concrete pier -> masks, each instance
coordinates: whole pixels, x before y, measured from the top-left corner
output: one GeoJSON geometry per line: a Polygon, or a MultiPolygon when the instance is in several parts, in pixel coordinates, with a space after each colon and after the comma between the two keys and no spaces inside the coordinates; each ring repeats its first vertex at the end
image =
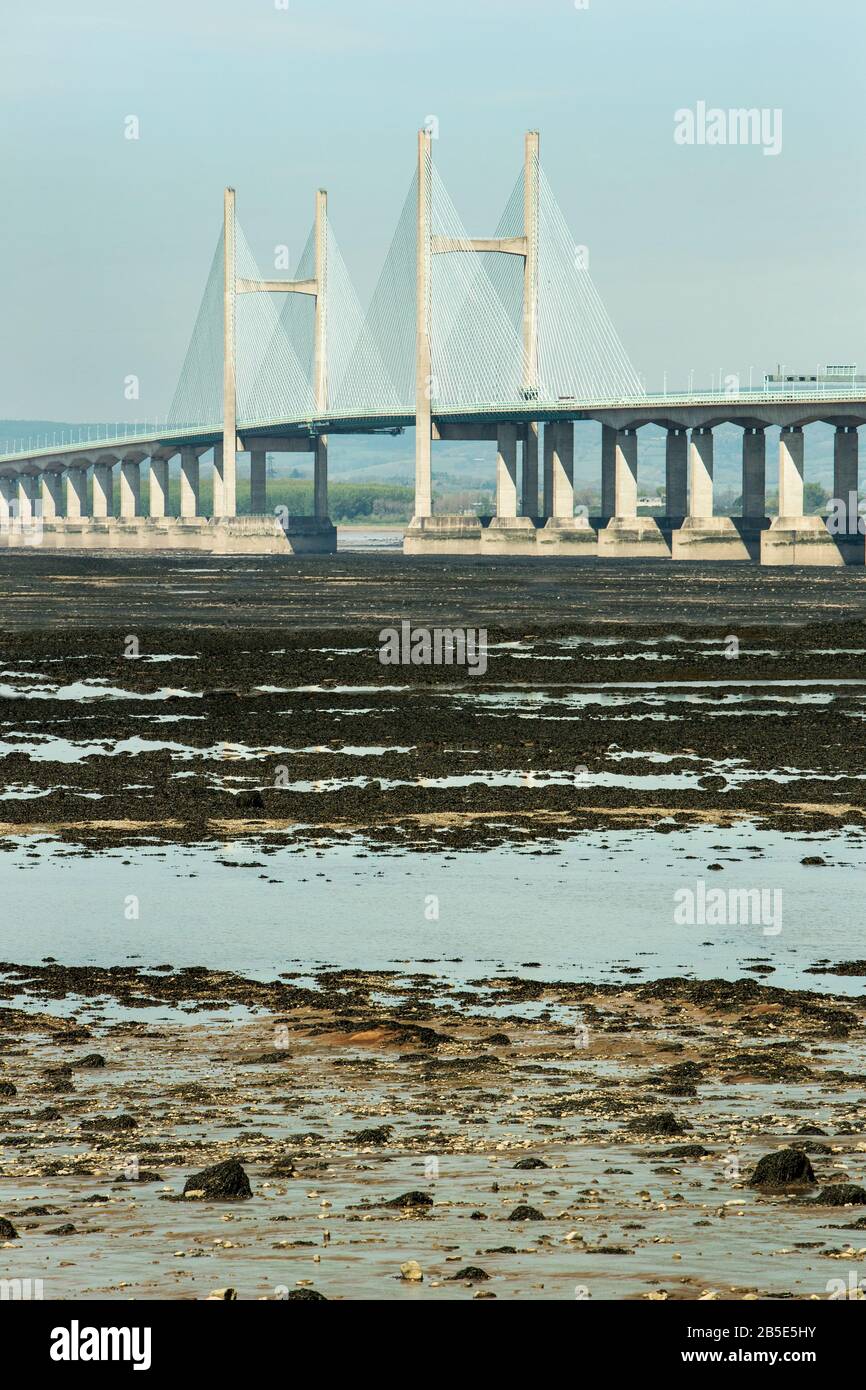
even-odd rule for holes
{"type": "Polygon", "coordinates": [[[534,518],[539,515],[539,482],[538,463],[539,427],[536,422],[528,422],[522,446],[521,512],[525,516],[534,518]]]}
{"type": "Polygon", "coordinates": [[[761,535],[761,564],[783,565],[836,566],[845,565],[845,556],[831,535],[822,517],[804,515],[805,451],[803,429],[798,424],[781,428],[779,444],[779,514],[761,535]]]}
{"type": "Polygon", "coordinates": [[[745,520],[764,520],[766,507],[766,448],[765,433],[762,428],[745,427],[742,444],[742,515],[745,520]]]}
{"type": "Polygon", "coordinates": [[[689,499],[688,512],[681,526],[672,533],[672,558],[679,560],[713,560],[748,561],[752,557],[747,543],[733,519],[727,516],[717,516],[714,512],[714,445],[712,428],[706,426],[693,429],[689,446],[689,499]]]}
{"type": "Polygon", "coordinates": [[[616,441],[617,431],[613,426],[602,424],[601,458],[601,517],[607,521],[616,514],[616,441]]]}
{"type": "Polygon", "coordinates": [[[263,514],[267,511],[266,454],[265,450],[252,450],[250,457],[250,510],[252,514],[263,514]]]}
{"type": "Polygon", "coordinates": [[[626,558],[667,559],[671,553],[655,518],[637,515],[638,479],[638,441],[636,429],[625,428],[617,431],[614,443],[614,514],[598,534],[598,558],[626,558]]]}
{"type": "Polygon", "coordinates": [[[665,512],[667,517],[682,520],[688,512],[688,439],[685,429],[668,428],[666,439],[665,468],[666,485],[665,512]]]}
{"type": "Polygon", "coordinates": [[[82,467],[75,467],[67,470],[64,475],[64,505],[65,519],[74,521],[87,516],[88,508],[88,497],[87,474],[86,469],[82,467]]]}
{"type": "Polygon", "coordinates": [[[148,495],[148,515],[153,519],[165,518],[168,511],[169,487],[169,457],[154,455],[150,459],[148,495]]]}
{"type": "Polygon", "coordinates": [[[181,453],[180,488],[180,517],[185,518],[196,517],[199,513],[200,470],[198,450],[192,449],[184,449],[181,453]]]}
{"type": "Polygon", "coordinates": [[[120,466],[119,509],[120,517],[125,520],[141,515],[140,461],[136,459],[123,459],[120,466]]]}
{"type": "Polygon", "coordinates": [[[92,517],[102,519],[113,516],[113,464],[106,462],[95,463],[92,472],[92,517]]]}
{"type": "Polygon", "coordinates": [[[541,517],[547,519],[552,515],[553,477],[553,456],[555,439],[556,423],[548,422],[544,424],[543,435],[543,450],[542,505],[541,517]]]}
{"type": "Polygon", "coordinates": [[[521,553],[535,545],[535,526],[531,517],[518,514],[517,457],[517,427],[512,424],[504,424],[497,427],[496,489],[496,514],[481,534],[481,551],[486,554],[508,554],[521,553]]]}
{"type": "Polygon", "coordinates": [[[63,500],[62,476],[58,470],[46,470],[39,476],[42,517],[43,521],[53,521],[59,516],[62,510],[63,500]]]}

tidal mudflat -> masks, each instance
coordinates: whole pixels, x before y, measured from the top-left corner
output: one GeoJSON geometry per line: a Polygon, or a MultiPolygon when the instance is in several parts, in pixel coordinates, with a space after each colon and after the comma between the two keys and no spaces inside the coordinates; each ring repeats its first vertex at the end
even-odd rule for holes
{"type": "Polygon", "coordinates": [[[0,655],[0,879],[5,907],[0,970],[0,1207],[6,1277],[42,1278],[46,1297],[201,1297],[229,1287],[241,1297],[416,1298],[823,1298],[866,1259],[866,1143],[862,913],[866,627],[860,578],[717,568],[597,567],[409,563],[388,554],[303,563],[0,559],[6,628],[0,655]],[[487,669],[380,664],[378,630],[402,619],[486,627],[487,669]]]}

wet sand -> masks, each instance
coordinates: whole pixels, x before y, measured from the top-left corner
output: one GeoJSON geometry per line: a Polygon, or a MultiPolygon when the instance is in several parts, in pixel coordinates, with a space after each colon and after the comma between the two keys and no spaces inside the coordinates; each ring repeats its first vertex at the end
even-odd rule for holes
{"type": "Polygon", "coordinates": [[[2,1247],[6,1277],[43,1278],[45,1297],[204,1297],[229,1286],[242,1298],[278,1298],[310,1286],[328,1298],[827,1298],[828,1283],[859,1263],[866,1247],[866,1207],[830,1205],[834,1189],[866,1176],[866,1126],[862,1109],[864,1001],[757,984],[668,980],[618,987],[492,978],[458,990],[430,974],[323,972],[312,987],[204,971],[74,970],[48,966],[2,970],[3,994],[26,997],[28,1008],[0,1007],[6,1094],[0,1104],[3,1133],[2,1212],[19,1236],[2,1247]],[[250,1181],[252,1198],[222,1201],[180,1196],[191,1175],[225,1159],[238,1159],[250,1181]],[[807,1151],[816,1181],[780,1191],[749,1185],[760,1156],[790,1146],[807,1151]],[[164,1022],[137,1024],[135,1008],[161,1006],[164,1022]],[[525,1018],[527,1000],[545,1005],[541,1018],[525,1018]],[[400,1276],[410,1261],[418,1262],[423,1280],[400,1276]],[[73,1016],[53,1012],[57,1000],[76,1005],[73,1016]]]}

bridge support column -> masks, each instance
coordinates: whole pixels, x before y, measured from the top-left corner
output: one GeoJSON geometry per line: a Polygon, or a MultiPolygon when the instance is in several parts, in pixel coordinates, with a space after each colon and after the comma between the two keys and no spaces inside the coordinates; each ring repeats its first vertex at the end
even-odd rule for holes
{"type": "Polygon", "coordinates": [[[550,440],[550,513],[543,528],[536,533],[539,552],[545,555],[563,554],[578,559],[595,558],[597,551],[596,533],[590,525],[586,514],[575,516],[573,474],[574,444],[574,425],[571,420],[545,424],[545,469],[547,473],[548,436],[550,440]]]}
{"type": "Polygon", "coordinates": [[[617,432],[614,426],[602,424],[601,470],[601,519],[606,522],[616,514],[616,442],[617,432]]]}
{"type": "Polygon", "coordinates": [[[225,516],[224,486],[223,444],[219,443],[214,448],[212,494],[212,517],[217,518],[225,516]]]}
{"type": "Polygon", "coordinates": [[[498,426],[497,433],[496,487],[496,518],[510,520],[517,517],[517,426],[506,424],[498,426]]]}
{"type": "Polygon", "coordinates": [[[669,550],[655,518],[637,516],[638,476],[638,440],[635,428],[625,428],[616,431],[614,442],[613,477],[613,494],[614,512],[603,529],[599,531],[599,558],[669,558],[669,550]]]}
{"type": "Polygon", "coordinates": [[[64,476],[65,504],[65,516],[67,520],[77,520],[87,516],[88,512],[87,493],[87,469],[80,467],[75,467],[67,470],[64,476]]]}
{"type": "Polygon", "coordinates": [[[267,457],[265,450],[252,450],[250,458],[250,510],[252,514],[257,515],[265,514],[267,507],[266,461],[267,457]]]}
{"type": "Polygon", "coordinates": [[[559,422],[554,427],[552,454],[551,516],[557,519],[572,518],[574,514],[573,458],[574,435],[572,422],[559,422]]]}
{"type": "Polygon", "coordinates": [[[199,513],[199,499],[200,477],[199,459],[197,451],[192,449],[184,449],[181,453],[180,494],[180,518],[187,518],[196,517],[199,513]]]}
{"type": "Polygon", "coordinates": [[[700,427],[692,430],[689,451],[689,498],[688,515],[690,519],[698,518],[703,519],[713,517],[713,499],[714,445],[712,429],[706,427],[700,427]]]}
{"type": "Polygon", "coordinates": [[[537,517],[539,501],[538,492],[538,459],[539,427],[537,422],[528,422],[522,448],[522,515],[533,518],[537,517]]]}
{"type": "Polygon", "coordinates": [[[8,476],[1,476],[0,481],[0,531],[8,531],[15,498],[15,480],[8,476]]]}
{"type": "Polygon", "coordinates": [[[803,517],[804,499],[804,439],[802,427],[796,426],[790,427],[786,426],[780,431],[779,452],[779,518],[799,519],[803,517]]]}
{"type": "Polygon", "coordinates": [[[753,558],[741,533],[729,516],[714,516],[714,444],[712,427],[707,426],[692,428],[689,449],[688,474],[689,480],[688,511],[680,528],[672,533],[672,557],[678,560],[748,560],[753,558]]]}
{"type": "Polygon", "coordinates": [[[328,436],[316,436],[315,441],[314,466],[314,516],[321,521],[328,521],[328,436]]]}
{"type": "Polygon", "coordinates": [[[481,549],[483,553],[511,554],[535,551],[535,527],[531,516],[518,516],[517,465],[517,426],[513,424],[500,424],[497,429],[496,496],[496,515],[481,533],[481,549]]]}
{"type": "Polygon", "coordinates": [[[148,513],[151,519],[160,519],[166,516],[168,508],[169,486],[169,460],[164,457],[152,456],[150,460],[148,500],[148,513]]]}
{"type": "Polygon", "coordinates": [[[833,494],[837,508],[839,530],[848,535],[857,535],[859,520],[858,493],[858,427],[841,425],[836,427],[834,441],[834,471],[833,494]]]}
{"type": "Polygon", "coordinates": [[[53,521],[57,519],[62,506],[62,486],[60,473],[56,471],[45,471],[39,476],[41,508],[43,521],[53,521]]]}
{"type": "Polygon", "coordinates": [[[544,424],[543,443],[542,513],[542,515],[546,520],[553,515],[553,455],[557,425],[551,421],[544,424]]]}
{"type": "Polygon", "coordinates": [[[614,497],[614,517],[631,520],[637,517],[637,435],[634,429],[624,429],[617,432],[615,439],[614,497]]]}
{"type": "Polygon", "coordinates": [[[672,428],[667,430],[665,467],[666,477],[666,489],[665,512],[667,517],[680,525],[688,510],[688,441],[685,429],[679,428],[672,428]]]}
{"type": "Polygon", "coordinates": [[[93,497],[92,514],[94,518],[104,519],[113,515],[113,465],[109,463],[96,463],[93,467],[93,497]]]}
{"type": "Polygon", "coordinates": [[[34,505],[36,498],[37,480],[32,474],[18,474],[17,505],[18,519],[22,525],[27,525],[32,521],[34,514],[34,505]]]}
{"type": "Polygon", "coordinates": [[[132,519],[141,514],[140,490],[140,462],[136,460],[125,460],[121,460],[119,484],[119,509],[120,517],[125,520],[132,519]]]}
{"type": "Polygon", "coordinates": [[[761,533],[761,564],[837,566],[845,564],[845,556],[821,517],[804,515],[804,479],[805,457],[803,428],[796,425],[781,428],[779,445],[779,514],[772,521],[769,529],[761,533]]]}
{"type": "Polygon", "coordinates": [[[742,470],[742,514],[744,518],[764,520],[766,507],[766,442],[763,428],[746,426],[743,437],[742,470]]]}

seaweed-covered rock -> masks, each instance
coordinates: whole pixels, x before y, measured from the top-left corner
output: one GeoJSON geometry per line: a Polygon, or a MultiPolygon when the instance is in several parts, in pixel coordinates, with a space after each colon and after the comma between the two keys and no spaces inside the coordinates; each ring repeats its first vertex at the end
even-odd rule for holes
{"type": "Polygon", "coordinates": [[[414,1190],[405,1193],[384,1203],[385,1206],[395,1208],[426,1208],[433,1205],[433,1199],[430,1194],[422,1191],[414,1190]]]}
{"type": "Polygon", "coordinates": [[[446,1282],[462,1281],[465,1282],[481,1282],[489,1280],[491,1276],[485,1271],[479,1267],[472,1266],[468,1266],[463,1269],[451,1275],[446,1276],[446,1282]]]}
{"type": "Polygon", "coordinates": [[[211,1200],[240,1200],[252,1197],[252,1192],[247,1174],[238,1160],[230,1159],[205,1169],[187,1179],[183,1189],[183,1197],[198,1195],[211,1200]]]}
{"type": "Polygon", "coordinates": [[[0,1239],[5,1240],[15,1240],[19,1239],[18,1233],[12,1224],[8,1219],[0,1217],[0,1239]]]}
{"type": "Polygon", "coordinates": [[[854,1205],[866,1205],[866,1189],[857,1184],[841,1182],[823,1187],[817,1195],[816,1202],[820,1204],[833,1206],[854,1205]]]}
{"type": "Polygon", "coordinates": [[[545,1220],[544,1213],[529,1205],[523,1204],[515,1208],[510,1214],[507,1219],[510,1221],[521,1222],[528,1221],[545,1220]]]}
{"type": "Polygon", "coordinates": [[[679,1135],[688,1131],[691,1127],[687,1122],[678,1120],[672,1111],[664,1111],[634,1118],[627,1123],[626,1128],[635,1133],[651,1136],[656,1135],[679,1135]]]}
{"type": "Polygon", "coordinates": [[[287,1300],[300,1301],[327,1301],[326,1296],[312,1288],[298,1288],[290,1291],[286,1296],[287,1300]]]}
{"type": "Polygon", "coordinates": [[[367,1146],[386,1144],[393,1130],[393,1126],[385,1125],[363,1129],[350,1136],[354,1143],[367,1146]]]}
{"type": "Polygon", "coordinates": [[[545,1162],[537,1157],[529,1156],[518,1161],[514,1165],[514,1170],[533,1170],[548,1169],[549,1165],[545,1162]]]}
{"type": "Polygon", "coordinates": [[[81,1120],[81,1129],[105,1132],[119,1132],[133,1129],[138,1126],[138,1121],[133,1117],[124,1113],[116,1115],[100,1116],[90,1119],[81,1120]]]}
{"type": "Polygon", "coordinates": [[[763,1156],[758,1162],[749,1181],[750,1185],[758,1187],[782,1187],[795,1185],[800,1186],[815,1184],[815,1178],[811,1163],[803,1148],[786,1148],[763,1156]]]}

